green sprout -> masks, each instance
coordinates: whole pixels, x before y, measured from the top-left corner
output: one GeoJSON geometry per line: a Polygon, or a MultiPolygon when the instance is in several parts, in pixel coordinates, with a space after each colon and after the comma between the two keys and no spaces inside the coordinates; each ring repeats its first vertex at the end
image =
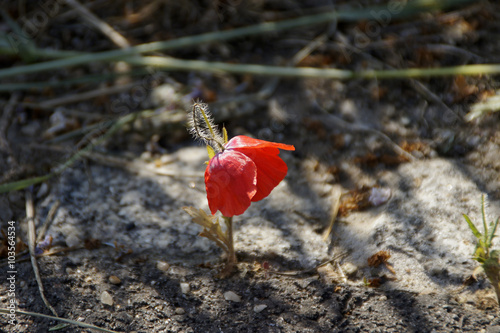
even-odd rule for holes
{"type": "Polygon", "coordinates": [[[500,250],[490,250],[492,246],[492,241],[495,236],[495,234],[500,218],[497,218],[496,222],[491,221],[488,227],[485,211],[485,198],[483,194],[481,201],[481,208],[484,232],[482,235],[478,230],[474,224],[466,214],[462,214],[468,224],[472,232],[477,239],[477,241],[473,256],[474,260],[478,261],[481,265],[474,270],[474,277],[477,273],[484,272],[492,285],[493,285],[499,303],[500,305],[500,265],[499,260],[500,254],[500,250]]]}

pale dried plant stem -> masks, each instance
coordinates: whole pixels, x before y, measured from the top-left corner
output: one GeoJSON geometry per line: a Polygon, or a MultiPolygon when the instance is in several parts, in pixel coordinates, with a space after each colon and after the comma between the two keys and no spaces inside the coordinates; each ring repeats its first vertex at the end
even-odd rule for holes
{"type": "MultiPolygon", "coordinates": [[[[118,332],[106,329],[89,324],[64,318],[56,317],[34,312],[30,312],[18,310],[15,310],[15,313],[21,315],[32,316],[37,317],[44,318],[61,322],[63,322],[77,326],[91,329],[103,332],[112,333],[118,333],[118,332]]],[[[0,308],[0,313],[6,314],[10,314],[12,310],[8,309],[0,308]]]]}
{"type": "Polygon", "coordinates": [[[77,1],[75,0],[66,0],[66,3],[75,9],[87,23],[94,27],[100,31],[106,36],[115,44],[121,48],[125,48],[130,47],[130,43],[118,32],[112,27],[94,14],[88,9],[77,1]]]}
{"type": "Polygon", "coordinates": [[[49,310],[58,318],[58,314],[45,297],[43,284],[41,278],[38,266],[36,259],[35,250],[36,235],[35,228],[35,210],[32,195],[29,189],[26,192],[26,215],[28,223],[29,249],[30,256],[33,269],[35,276],[39,289],[40,294],[43,301],[49,310]]]}

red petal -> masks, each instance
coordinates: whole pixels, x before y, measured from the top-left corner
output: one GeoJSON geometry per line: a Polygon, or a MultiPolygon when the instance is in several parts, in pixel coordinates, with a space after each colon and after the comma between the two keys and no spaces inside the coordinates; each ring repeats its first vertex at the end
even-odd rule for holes
{"type": "Polygon", "coordinates": [[[279,150],[275,148],[238,148],[233,151],[238,151],[248,156],[255,163],[257,170],[257,193],[252,197],[251,201],[258,201],[268,196],[273,189],[283,180],[287,173],[288,168],[285,162],[278,156],[279,150]]]}
{"type": "Polygon", "coordinates": [[[257,191],[257,168],[250,158],[239,152],[231,150],[227,150],[214,156],[210,161],[205,172],[205,180],[208,203],[212,214],[215,214],[219,209],[225,217],[243,214],[250,205],[252,198],[257,191]]]}
{"type": "Polygon", "coordinates": [[[293,145],[288,145],[280,143],[276,143],[262,140],[256,139],[246,136],[240,135],[241,136],[236,136],[229,140],[225,147],[226,149],[243,148],[277,148],[285,150],[289,150],[293,151],[295,149],[293,145]]]}

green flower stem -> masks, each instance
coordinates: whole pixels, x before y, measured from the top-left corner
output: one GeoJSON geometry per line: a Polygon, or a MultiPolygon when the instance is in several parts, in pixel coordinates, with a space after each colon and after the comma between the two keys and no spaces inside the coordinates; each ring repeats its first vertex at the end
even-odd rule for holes
{"type": "Polygon", "coordinates": [[[133,58],[127,62],[131,64],[139,66],[150,66],[160,68],[164,70],[189,71],[201,71],[221,73],[248,74],[266,76],[314,78],[347,80],[352,79],[400,79],[444,76],[463,75],[500,74],[500,64],[481,64],[465,65],[436,68],[417,68],[386,70],[368,70],[354,71],[342,69],[328,68],[297,67],[272,66],[252,64],[236,64],[220,62],[213,62],[198,60],[184,60],[167,57],[151,56],[133,58]]]}
{"type": "MultiPolygon", "coordinates": [[[[29,53],[34,56],[40,55],[45,57],[64,58],[55,60],[21,66],[16,66],[0,70],[0,78],[4,78],[22,74],[26,74],[52,70],[66,67],[98,62],[121,61],[126,61],[130,63],[139,55],[154,52],[198,46],[203,43],[216,42],[257,35],[270,34],[291,29],[335,22],[356,22],[362,20],[374,20],[374,13],[388,10],[387,6],[375,6],[361,9],[353,8],[349,9],[343,8],[337,11],[332,10],[317,14],[276,22],[266,22],[250,26],[220,31],[211,32],[193,36],[187,36],[171,40],[146,43],[123,49],[113,50],[96,53],[84,53],[79,55],[71,56],[78,53],[67,53],[71,51],[53,51],[33,49],[29,53]]],[[[472,0],[414,0],[403,6],[398,12],[393,14],[391,18],[397,20],[413,16],[426,11],[441,10],[452,7],[462,6],[474,1],[472,0]]],[[[17,54],[18,50],[0,45],[0,54],[17,54]]],[[[0,43],[3,37],[0,33],[0,43]]]]}
{"type": "Polygon", "coordinates": [[[237,260],[234,249],[233,228],[233,217],[227,217],[223,216],[223,218],[226,224],[227,230],[226,229],[227,239],[228,253],[227,264],[225,270],[228,273],[230,273],[236,264],[237,260]]]}
{"type": "MultiPolygon", "coordinates": [[[[212,138],[214,138],[215,139],[216,137],[215,133],[207,116],[204,110],[204,108],[199,108],[204,118],[204,120],[211,134],[212,138]]],[[[213,140],[215,141],[217,140],[213,140]]]]}

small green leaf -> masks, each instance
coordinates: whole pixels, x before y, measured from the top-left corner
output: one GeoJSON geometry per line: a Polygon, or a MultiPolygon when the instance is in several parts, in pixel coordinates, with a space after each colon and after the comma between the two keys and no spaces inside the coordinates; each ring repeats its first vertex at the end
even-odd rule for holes
{"type": "Polygon", "coordinates": [[[215,152],[213,148],[211,146],[207,145],[207,150],[209,157],[209,159],[211,159],[215,156],[215,152]]]}
{"type": "Polygon", "coordinates": [[[227,131],[225,127],[222,128],[223,134],[224,143],[225,145],[228,141],[228,136],[227,131]]]}
{"type": "Polygon", "coordinates": [[[52,174],[47,174],[43,176],[25,179],[8,183],[1,184],[0,187],[0,193],[2,193],[19,190],[23,189],[29,186],[37,184],[45,181],[55,175],[56,174],[50,173],[52,174]]]}
{"type": "Polygon", "coordinates": [[[487,258],[486,257],[485,249],[480,245],[482,244],[478,244],[478,245],[475,250],[474,255],[475,260],[479,261],[479,259],[477,258],[483,259],[487,258]]]}
{"type": "Polygon", "coordinates": [[[488,247],[491,247],[491,244],[494,237],[496,237],[495,233],[499,223],[500,217],[499,217],[494,224],[491,222],[488,236],[487,243],[488,247]]]}
{"type": "Polygon", "coordinates": [[[498,261],[499,261],[500,257],[500,250],[494,250],[490,252],[490,258],[495,260],[498,261]]]}
{"type": "Polygon", "coordinates": [[[57,325],[50,328],[49,329],[48,331],[55,331],[63,329],[71,325],[65,323],[61,323],[57,325]]]}
{"type": "Polygon", "coordinates": [[[206,214],[202,209],[197,210],[196,208],[190,206],[188,207],[182,207],[184,211],[186,211],[192,218],[193,222],[194,222],[200,225],[205,228],[210,229],[214,223],[212,222],[215,218],[215,216],[206,214]]]}
{"type": "Polygon", "coordinates": [[[473,233],[476,238],[480,239],[482,236],[482,235],[477,229],[473,223],[470,219],[466,214],[463,214],[464,219],[465,219],[469,226],[469,227],[473,233]]]}
{"type": "Polygon", "coordinates": [[[482,195],[481,200],[481,210],[483,223],[484,233],[484,240],[486,241],[488,233],[487,223],[486,221],[485,204],[485,197],[486,196],[482,195]]]}

